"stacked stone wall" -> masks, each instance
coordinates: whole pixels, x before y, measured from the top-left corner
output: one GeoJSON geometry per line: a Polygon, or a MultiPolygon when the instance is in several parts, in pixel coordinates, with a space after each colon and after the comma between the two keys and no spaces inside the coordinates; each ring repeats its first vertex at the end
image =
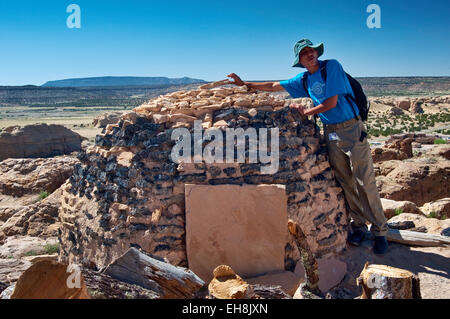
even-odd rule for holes
{"type": "MultiPolygon", "coordinates": [[[[248,91],[244,88],[221,88],[177,92],[157,98],[127,114],[116,125],[108,125],[102,135],[97,136],[95,145],[79,155],[80,164],[76,165],[73,174],[65,185],[59,217],[62,225],[59,231],[61,244],[60,260],[90,265],[102,268],[121,255],[132,245],[154,255],[166,258],[174,265],[189,266],[186,254],[185,211],[185,184],[217,185],[230,184],[237,185],[284,184],[288,200],[288,217],[298,222],[307,236],[311,248],[319,257],[339,252],[345,245],[348,221],[342,189],[337,186],[327,158],[326,148],[321,142],[316,126],[313,122],[301,118],[298,112],[288,107],[289,101],[266,94],[248,91]],[[171,153],[176,141],[171,139],[174,129],[185,128],[194,135],[194,120],[201,120],[203,132],[212,127],[218,128],[226,134],[227,129],[234,128],[250,129],[279,128],[279,170],[273,174],[262,174],[260,163],[249,163],[247,151],[245,163],[207,163],[203,161],[196,163],[172,162],[171,153]]],[[[299,258],[296,248],[288,235],[286,226],[286,244],[285,269],[292,269],[299,258]]]]}

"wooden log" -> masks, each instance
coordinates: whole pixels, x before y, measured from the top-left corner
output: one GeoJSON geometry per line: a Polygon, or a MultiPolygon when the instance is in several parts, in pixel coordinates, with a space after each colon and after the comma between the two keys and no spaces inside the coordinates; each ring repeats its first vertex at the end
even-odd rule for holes
{"type": "Polygon", "coordinates": [[[362,286],[363,292],[360,299],[421,299],[419,278],[409,271],[384,265],[378,265],[374,264],[370,265],[366,263],[363,270],[357,280],[357,285],[362,286]]]}
{"type": "Polygon", "coordinates": [[[437,235],[405,230],[389,229],[387,235],[387,240],[393,242],[409,245],[416,246],[430,247],[439,246],[450,245],[450,238],[446,236],[437,235]]]}
{"type": "Polygon", "coordinates": [[[218,265],[213,271],[214,276],[208,286],[209,295],[210,299],[248,299],[251,297],[252,293],[250,285],[237,274],[234,271],[230,266],[226,265],[218,265]]]}
{"type": "Polygon", "coordinates": [[[153,291],[157,292],[161,299],[167,299],[194,298],[196,293],[205,283],[196,275],[191,271],[185,268],[175,266],[160,260],[151,257],[144,254],[132,246],[124,255],[123,255],[107,266],[103,273],[121,281],[140,286],[153,291]]]}
{"type": "Polygon", "coordinates": [[[271,286],[255,284],[256,285],[251,285],[251,289],[252,293],[250,299],[291,299],[293,298],[281,289],[281,286],[271,286]]]}
{"type": "Polygon", "coordinates": [[[285,293],[279,285],[270,285],[250,284],[248,283],[238,275],[237,275],[231,267],[227,265],[219,265],[213,270],[214,277],[208,285],[208,293],[209,291],[208,299],[292,299],[292,297],[285,293]]]}
{"type": "Polygon", "coordinates": [[[157,292],[144,288],[140,286],[122,282],[107,275],[83,268],[81,271],[86,287],[88,293],[91,299],[160,299],[161,297],[157,292]]]}
{"type": "Polygon", "coordinates": [[[319,280],[318,271],[318,265],[313,253],[310,249],[305,235],[298,224],[292,220],[288,220],[288,227],[289,231],[294,238],[295,242],[300,253],[302,263],[305,269],[305,282],[301,286],[301,292],[302,296],[306,299],[315,299],[322,298],[322,294],[318,287],[319,280]]]}

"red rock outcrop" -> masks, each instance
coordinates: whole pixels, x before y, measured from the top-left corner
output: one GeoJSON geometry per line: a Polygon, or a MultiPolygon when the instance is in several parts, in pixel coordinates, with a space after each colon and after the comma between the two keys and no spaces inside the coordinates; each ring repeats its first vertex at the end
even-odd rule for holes
{"type": "Polygon", "coordinates": [[[58,189],[69,177],[72,173],[74,164],[78,162],[76,158],[62,157],[45,159],[10,159],[0,162],[0,241],[4,240],[7,236],[20,235],[39,236],[46,237],[57,236],[58,225],[58,211],[60,204],[60,197],[62,193],[58,189]]]}
{"type": "Polygon", "coordinates": [[[5,128],[0,135],[0,161],[9,158],[29,158],[50,157],[60,155],[69,154],[74,151],[81,151],[81,143],[85,138],[61,125],[49,125],[43,124],[28,125],[23,127],[16,126],[5,128]]]}
{"type": "Polygon", "coordinates": [[[381,163],[378,167],[380,174],[377,178],[377,184],[381,197],[398,201],[410,201],[420,206],[428,202],[438,200],[444,197],[450,197],[450,163],[447,159],[437,162],[429,162],[420,159],[414,160],[411,159],[407,161],[389,161],[381,163]]]}

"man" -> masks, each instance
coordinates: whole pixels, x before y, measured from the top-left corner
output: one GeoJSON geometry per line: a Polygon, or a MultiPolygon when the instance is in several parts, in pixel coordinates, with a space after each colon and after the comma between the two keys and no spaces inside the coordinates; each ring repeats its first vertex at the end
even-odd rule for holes
{"type": "Polygon", "coordinates": [[[263,91],[279,91],[286,90],[293,98],[310,97],[313,101],[315,106],[307,110],[301,105],[293,103],[291,107],[298,110],[303,116],[318,115],[324,125],[325,138],[329,153],[329,160],[338,180],[342,187],[352,216],[352,231],[348,238],[349,244],[360,245],[364,239],[368,229],[366,223],[371,222],[371,231],[375,236],[373,251],[377,254],[383,254],[387,251],[388,245],[386,238],[387,226],[376,183],[370,149],[366,136],[366,129],[360,118],[357,105],[350,99],[345,97],[348,93],[354,95],[348,79],[340,63],[336,60],[328,60],[326,64],[318,58],[323,54],[324,48],[323,44],[315,45],[308,39],[304,39],[297,42],[294,47],[295,61],[293,67],[299,67],[306,68],[308,73],[306,82],[307,92],[305,90],[302,79],[304,72],[291,79],[279,82],[266,82],[262,83],[241,81],[240,77],[233,73],[227,76],[234,79],[234,84],[241,86],[243,85],[263,91]],[[326,70],[326,81],[323,80],[321,70],[324,66],[326,70]]]}

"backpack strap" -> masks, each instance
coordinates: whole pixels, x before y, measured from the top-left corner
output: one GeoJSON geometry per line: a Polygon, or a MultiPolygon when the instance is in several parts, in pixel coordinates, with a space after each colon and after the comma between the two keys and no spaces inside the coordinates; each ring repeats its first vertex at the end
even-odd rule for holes
{"type": "Polygon", "coordinates": [[[302,84],[305,91],[309,98],[311,98],[311,97],[308,90],[307,80],[308,76],[308,72],[307,71],[305,72],[304,73],[302,77],[302,84]]]}
{"type": "Polygon", "coordinates": [[[323,65],[320,71],[324,82],[326,83],[327,77],[327,71],[326,67],[327,67],[328,60],[324,60],[323,63],[323,65]]]}

